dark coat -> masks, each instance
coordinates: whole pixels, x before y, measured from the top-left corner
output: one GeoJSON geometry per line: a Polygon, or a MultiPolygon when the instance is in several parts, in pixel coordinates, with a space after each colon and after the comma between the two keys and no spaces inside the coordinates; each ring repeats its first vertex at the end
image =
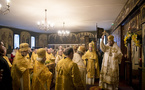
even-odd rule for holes
{"type": "Polygon", "coordinates": [[[0,70],[3,69],[3,73],[1,74],[3,74],[2,79],[2,81],[0,81],[0,90],[12,90],[12,80],[11,76],[10,69],[7,62],[3,57],[3,56],[0,55],[0,70]]]}

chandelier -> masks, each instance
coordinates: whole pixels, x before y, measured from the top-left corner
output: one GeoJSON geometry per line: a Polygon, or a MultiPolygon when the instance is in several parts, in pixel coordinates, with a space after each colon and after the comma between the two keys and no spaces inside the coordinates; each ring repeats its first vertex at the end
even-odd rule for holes
{"type": "Polygon", "coordinates": [[[10,13],[10,8],[9,10],[10,7],[9,2],[10,4],[10,0],[5,1],[7,2],[6,7],[3,7],[0,3],[0,13],[4,14],[4,15],[8,13],[9,11],[10,13]]]}
{"type": "Polygon", "coordinates": [[[54,25],[54,23],[52,23],[49,21],[47,21],[47,9],[45,9],[45,19],[40,22],[37,22],[38,28],[42,30],[49,31],[47,30],[53,29],[54,25]]]}
{"type": "Polygon", "coordinates": [[[59,30],[58,33],[59,36],[67,36],[71,33],[70,32],[64,29],[65,22],[63,22],[63,30],[59,30]]]}

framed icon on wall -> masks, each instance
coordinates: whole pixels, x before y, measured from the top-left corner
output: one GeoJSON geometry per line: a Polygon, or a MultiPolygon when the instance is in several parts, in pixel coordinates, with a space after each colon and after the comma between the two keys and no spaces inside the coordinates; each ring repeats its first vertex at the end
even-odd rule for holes
{"type": "Polygon", "coordinates": [[[142,66],[145,67],[145,23],[143,24],[142,25],[142,54],[143,52],[142,57],[142,66]]]}
{"type": "Polygon", "coordinates": [[[145,4],[141,9],[141,18],[143,24],[145,21],[145,4]]]}
{"type": "Polygon", "coordinates": [[[85,46],[88,51],[89,43],[89,36],[85,36],[85,46]]]}

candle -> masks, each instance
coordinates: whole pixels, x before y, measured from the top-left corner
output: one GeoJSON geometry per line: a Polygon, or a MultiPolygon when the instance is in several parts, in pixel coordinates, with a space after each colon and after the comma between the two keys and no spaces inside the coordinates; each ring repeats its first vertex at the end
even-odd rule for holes
{"type": "Polygon", "coordinates": [[[37,25],[40,25],[40,22],[37,22],[37,25]]]}
{"type": "Polygon", "coordinates": [[[42,24],[44,24],[44,21],[42,21],[42,24]]]}
{"type": "Polygon", "coordinates": [[[2,7],[2,6],[0,3],[0,11],[2,7]]]}
{"type": "Polygon", "coordinates": [[[7,0],[7,5],[9,5],[10,1],[11,0],[7,0]]]}

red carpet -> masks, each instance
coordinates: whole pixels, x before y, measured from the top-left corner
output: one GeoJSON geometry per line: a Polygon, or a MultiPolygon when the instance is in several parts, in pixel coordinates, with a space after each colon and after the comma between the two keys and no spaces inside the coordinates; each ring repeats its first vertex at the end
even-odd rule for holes
{"type": "MultiPolygon", "coordinates": [[[[117,90],[135,90],[131,87],[119,87],[119,89],[117,90]]],[[[93,86],[88,90],[100,90],[98,86],[93,86]]]]}
{"type": "MultiPolygon", "coordinates": [[[[127,83],[126,85],[124,81],[120,81],[122,82],[119,82],[119,89],[117,90],[137,90],[139,89],[134,89],[130,86],[127,85],[127,83]]],[[[99,83],[98,82],[100,81],[96,81],[94,85],[86,85],[86,90],[99,90],[99,83]]],[[[55,86],[54,86],[49,90],[55,90],[55,86]]]]}
{"type": "Polygon", "coordinates": [[[99,86],[94,86],[89,89],[90,90],[99,90],[99,86]]]}

